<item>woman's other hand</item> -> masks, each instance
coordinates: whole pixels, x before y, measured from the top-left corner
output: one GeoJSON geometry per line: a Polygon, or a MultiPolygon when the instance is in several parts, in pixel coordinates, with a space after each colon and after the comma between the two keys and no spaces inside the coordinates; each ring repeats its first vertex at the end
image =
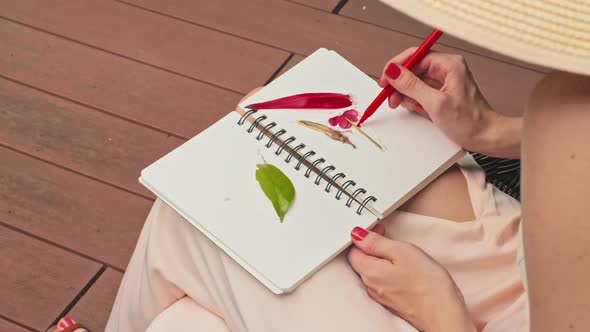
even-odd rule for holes
{"type": "Polygon", "coordinates": [[[446,270],[427,254],[414,245],[388,239],[382,236],[384,232],[383,225],[378,225],[372,233],[358,227],[351,232],[354,245],[348,255],[349,262],[355,271],[359,274],[367,288],[369,296],[422,331],[476,331],[467,310],[461,293],[446,270]]]}
{"type": "Polygon", "coordinates": [[[416,48],[410,48],[395,57],[386,64],[378,83],[382,87],[389,85],[395,86],[396,90],[389,98],[389,107],[395,108],[401,105],[410,110],[425,112],[432,121],[453,141],[467,150],[482,153],[490,156],[518,158],[520,152],[520,141],[521,119],[504,116],[494,112],[480,91],[471,74],[464,58],[459,55],[431,52],[424,57],[411,71],[402,66],[403,62],[414,52],[416,48]]]}

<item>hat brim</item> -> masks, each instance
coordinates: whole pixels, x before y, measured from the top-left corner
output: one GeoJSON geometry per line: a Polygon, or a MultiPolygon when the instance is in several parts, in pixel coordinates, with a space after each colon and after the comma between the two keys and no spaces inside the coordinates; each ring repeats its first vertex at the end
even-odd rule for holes
{"type": "Polygon", "coordinates": [[[405,14],[425,24],[439,29],[445,33],[479,46],[524,62],[567,72],[590,75],[590,59],[538,46],[534,44],[525,42],[481,25],[473,24],[467,20],[460,19],[423,1],[391,0],[379,0],[405,14]]]}

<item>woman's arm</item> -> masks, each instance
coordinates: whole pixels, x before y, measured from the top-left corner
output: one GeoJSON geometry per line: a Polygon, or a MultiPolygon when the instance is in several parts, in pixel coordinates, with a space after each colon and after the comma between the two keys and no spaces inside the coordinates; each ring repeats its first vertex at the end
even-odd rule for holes
{"type": "Polygon", "coordinates": [[[479,151],[475,151],[491,157],[517,159],[521,159],[521,147],[523,120],[523,117],[511,117],[496,113],[489,114],[489,124],[483,126],[483,130],[474,145],[477,146],[479,151]]]}
{"type": "Polygon", "coordinates": [[[539,332],[550,331],[590,331],[590,247],[590,78],[564,73],[554,73],[543,79],[534,92],[524,118],[522,168],[523,166],[522,189],[524,248],[529,290],[531,321],[531,331],[539,332]]]}
{"type": "Polygon", "coordinates": [[[426,113],[435,124],[450,138],[465,149],[494,157],[507,158],[520,158],[522,118],[508,117],[494,112],[489,104],[481,93],[468,68],[465,60],[462,56],[435,52],[431,52],[410,71],[400,65],[412,54],[415,48],[410,48],[392,59],[385,67],[382,75],[379,80],[379,84],[382,88],[389,84],[395,87],[397,91],[389,97],[389,106],[393,108],[401,105],[408,109],[426,113]]]}

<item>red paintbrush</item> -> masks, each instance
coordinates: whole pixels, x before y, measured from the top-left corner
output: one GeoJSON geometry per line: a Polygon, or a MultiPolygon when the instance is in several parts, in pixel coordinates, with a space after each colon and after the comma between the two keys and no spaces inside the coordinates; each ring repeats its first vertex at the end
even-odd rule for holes
{"type": "MultiPolygon", "coordinates": [[[[432,46],[438,39],[442,34],[441,30],[434,29],[431,33],[412,55],[403,63],[403,66],[408,69],[412,69],[416,63],[420,61],[428,52],[432,46]]],[[[385,87],[367,108],[363,114],[361,118],[357,124],[360,127],[362,123],[370,117],[380,106],[395,90],[394,86],[389,85],[385,87]]]]}

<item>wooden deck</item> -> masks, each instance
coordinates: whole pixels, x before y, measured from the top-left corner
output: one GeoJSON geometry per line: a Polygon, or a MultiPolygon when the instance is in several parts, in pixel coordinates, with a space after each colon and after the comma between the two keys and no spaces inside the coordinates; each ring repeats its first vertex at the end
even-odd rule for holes
{"type": "MultiPolygon", "coordinates": [[[[371,76],[378,77],[385,62],[395,54],[418,43],[430,29],[386,7],[376,0],[129,0],[2,0],[0,6],[0,270],[0,332],[43,331],[59,317],[67,313],[98,331],[103,330],[118,286],[154,197],[136,181],[141,169],[208,126],[233,109],[240,97],[254,87],[263,85],[319,47],[333,48],[371,76]]],[[[498,111],[516,115],[523,107],[527,94],[546,70],[484,50],[445,35],[435,50],[464,54],[485,95],[498,111]]]]}

